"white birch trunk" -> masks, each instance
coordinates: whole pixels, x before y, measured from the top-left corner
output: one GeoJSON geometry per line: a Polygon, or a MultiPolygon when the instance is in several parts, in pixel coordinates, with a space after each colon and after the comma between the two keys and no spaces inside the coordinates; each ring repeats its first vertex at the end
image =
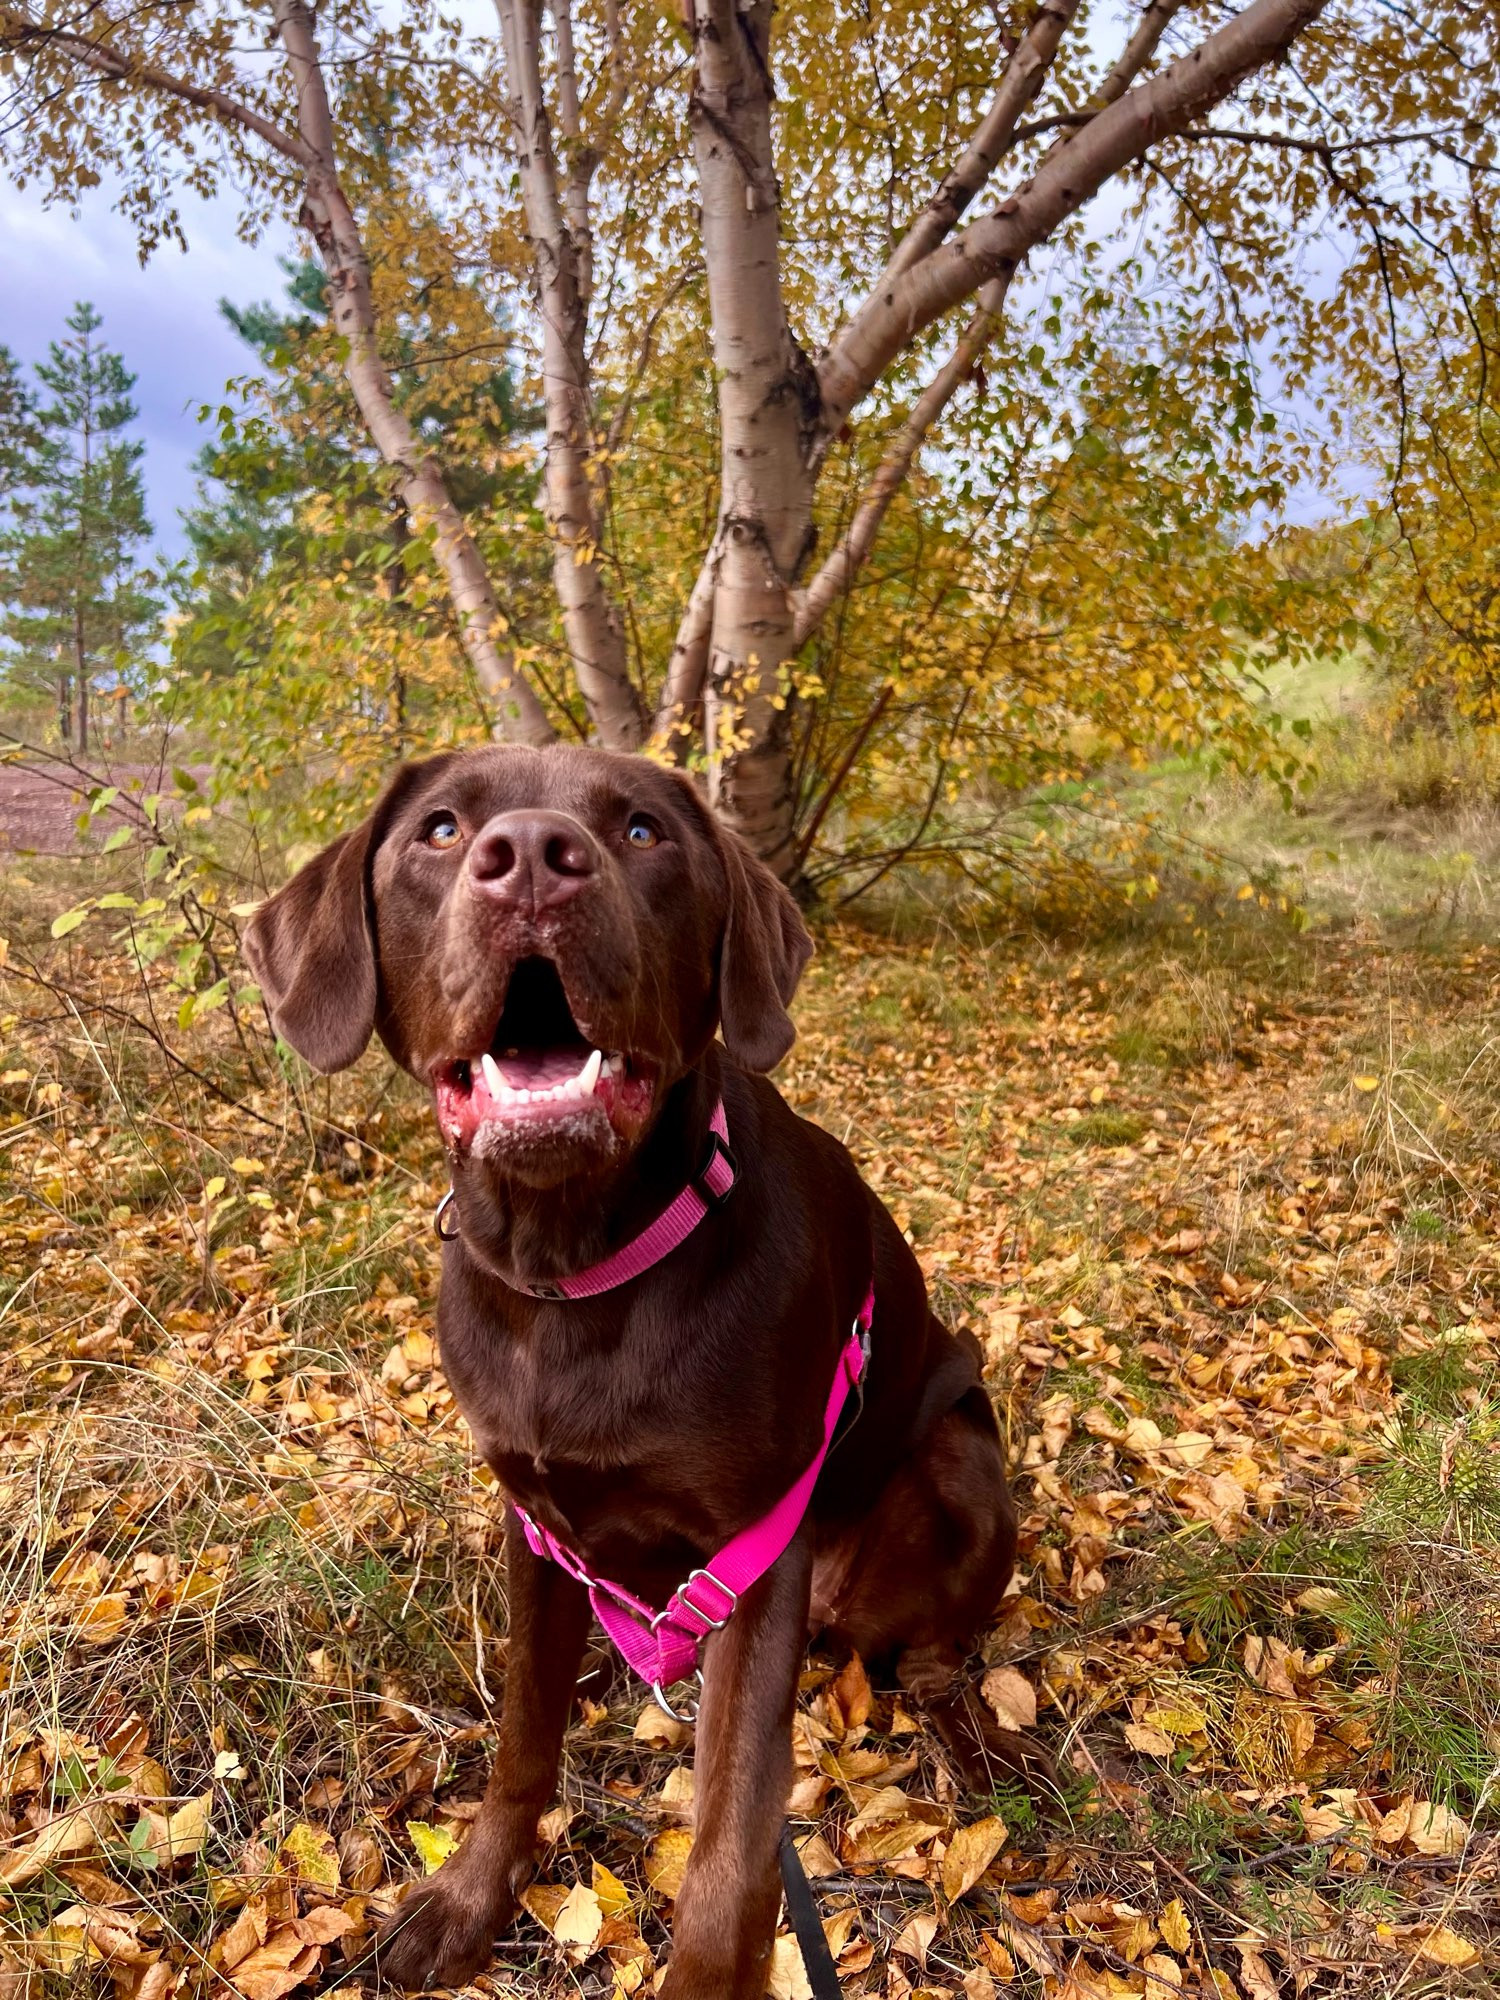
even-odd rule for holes
{"type": "MultiPolygon", "coordinates": [[[[638,748],[645,733],[645,713],[630,677],[622,625],[603,581],[599,497],[591,482],[593,447],[591,398],[586,346],[587,278],[561,196],[540,67],[541,0],[495,0],[504,43],[523,202],[534,262],[546,430],[544,509],[553,545],[553,574],[571,665],[601,744],[613,749],[638,748]]],[[[565,113],[576,117],[576,89],[571,74],[571,31],[563,31],[565,113]]],[[[574,220],[587,241],[587,182],[575,176],[574,220]]]]}
{"type": "Polygon", "coordinates": [[[720,813],[778,873],[788,874],[794,861],[788,698],[784,672],[793,646],[792,588],[810,544],[812,487],[807,448],[816,431],[817,399],[813,370],[788,328],[779,275],[779,199],[772,157],[768,57],[771,4],[763,0],[742,9],[731,0],[696,0],[696,73],[689,113],[702,199],[702,227],[721,423],[721,499],[705,709],[711,799],[720,813]]]}

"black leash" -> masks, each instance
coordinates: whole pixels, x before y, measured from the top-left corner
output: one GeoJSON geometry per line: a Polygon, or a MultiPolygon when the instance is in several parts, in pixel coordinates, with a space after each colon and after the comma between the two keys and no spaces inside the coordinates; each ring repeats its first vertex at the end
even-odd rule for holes
{"type": "Polygon", "coordinates": [[[793,1842],[789,1823],[784,1823],[780,1839],[779,1862],[788,1916],[799,1945],[814,2000],[843,2000],[835,1963],[818,1912],[809,1881],[793,1842]]]}

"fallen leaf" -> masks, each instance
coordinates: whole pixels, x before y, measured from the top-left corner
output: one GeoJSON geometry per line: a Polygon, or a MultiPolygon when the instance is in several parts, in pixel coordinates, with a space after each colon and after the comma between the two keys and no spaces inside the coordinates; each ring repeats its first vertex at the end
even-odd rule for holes
{"type": "Polygon", "coordinates": [[[1463,1851],[1470,1837],[1470,1827],[1459,1815],[1446,1806],[1432,1802],[1420,1801],[1413,1804],[1405,1838],[1417,1853],[1425,1855],[1459,1854],[1463,1851]]]}
{"type": "Polygon", "coordinates": [[[1254,1946],[1241,1944],[1240,1949],[1240,1981],[1248,2000],[1280,2000],[1279,1987],[1263,1954],[1254,1946]]]}
{"type": "Polygon", "coordinates": [[[113,1823],[99,1806],[89,1806],[59,1813],[46,1823],[26,1846],[0,1864],[0,1883],[12,1888],[22,1887],[55,1863],[91,1852],[98,1846],[102,1835],[113,1831],[113,1823]]]}
{"type": "Polygon", "coordinates": [[[693,1738],[692,1726],[677,1718],[669,1715],[652,1701],[641,1710],[633,1729],[633,1740],[651,1749],[676,1750],[685,1747],[693,1738]]]}
{"type": "Polygon", "coordinates": [[[1415,1942],[1415,1955],[1429,1962],[1458,1969],[1464,1969],[1480,1963],[1483,1955],[1479,1947],[1446,1925],[1438,1925],[1428,1931],[1415,1942]]]}
{"type": "Polygon", "coordinates": [[[797,1852],[805,1872],[812,1881],[841,1872],[841,1864],[821,1834],[815,1833],[796,1843],[797,1852]]]}
{"type": "Polygon", "coordinates": [[[774,1940],[767,1978],[767,1990],[772,2000],[814,2000],[800,1946],[795,1936],[788,1934],[779,1936],[774,1940]]]}
{"type": "Polygon", "coordinates": [[[299,1821],[289,1832],[281,1847],[281,1857],[298,1879],[311,1885],[326,1889],[338,1889],[340,1882],[340,1861],[337,1845],[330,1830],[299,1821]]]}
{"type": "Polygon", "coordinates": [[[306,1943],[292,1925],[287,1925],[270,1937],[235,1968],[232,1984],[244,2000],[281,2000],[314,1975],[321,1965],[321,1951],[317,1945],[306,1943]]]}
{"type": "Polygon", "coordinates": [[[679,1892],[694,1838],[687,1828],[672,1827],[663,1830],[656,1838],[647,1853],[644,1866],[647,1880],[654,1892],[669,1901],[674,1900],[679,1892]]]}
{"type": "Polygon", "coordinates": [[[1022,1734],[1034,1728],[1037,1720],[1037,1702],[1035,1689],[1023,1674],[1015,1667],[997,1666],[984,1674],[980,1691],[1002,1727],[1022,1734]]]}
{"type": "Polygon", "coordinates": [[[348,1888],[363,1893],[378,1887],[384,1875],[384,1861],[380,1843],[365,1829],[350,1828],[341,1835],[338,1842],[338,1855],[341,1879],[348,1888]]]}
{"type": "Polygon", "coordinates": [[[553,1935],[558,1944],[563,1947],[570,1962],[579,1963],[589,1956],[598,1941],[604,1920],[604,1911],[598,1896],[592,1887],[580,1883],[574,1886],[559,1909],[552,1927],[553,1935]]]}
{"type": "Polygon", "coordinates": [[[1129,1746],[1141,1754],[1159,1758],[1167,1758],[1174,1754],[1176,1746],[1172,1738],[1160,1729],[1137,1723],[1127,1723],[1124,1727],[1124,1735],[1129,1746]]]}
{"type": "Polygon", "coordinates": [[[980,1880],[1006,1841],[1008,1832],[1005,1822],[997,1816],[989,1816],[957,1830],[950,1841],[942,1863],[942,1892],[950,1904],[957,1902],[980,1880]]]}
{"type": "Polygon", "coordinates": [[[1163,1909],[1158,1920],[1158,1927],[1164,1940],[1174,1952],[1183,1956],[1190,1950],[1192,1939],[1191,1926],[1184,1906],[1180,1898],[1173,1898],[1163,1909]]]}
{"type": "Polygon", "coordinates": [[[853,1654],[832,1684],[830,1692],[839,1709],[845,1734],[861,1729],[869,1719],[873,1704],[873,1695],[863,1663],[858,1654],[853,1654]]]}
{"type": "Polygon", "coordinates": [[[920,1969],[925,1969],[927,1955],[939,1928],[939,1920],[935,1912],[917,1912],[892,1941],[891,1950],[895,1953],[914,1960],[920,1969]]]}
{"type": "Polygon", "coordinates": [[[455,1852],[459,1843],[456,1835],[449,1827],[437,1827],[422,1821],[407,1821],[406,1830],[423,1868],[424,1874],[431,1875],[455,1852]]]}
{"type": "Polygon", "coordinates": [[[665,1807],[685,1817],[691,1816],[695,1795],[694,1773],[689,1765],[678,1765],[670,1772],[657,1794],[660,1803],[665,1807]]]}
{"type": "Polygon", "coordinates": [[[182,1860],[195,1858],[201,1851],[209,1832],[213,1793],[208,1792],[183,1804],[170,1814],[164,1815],[146,1808],[145,1815],[150,1827],[150,1841],[158,1866],[164,1867],[182,1860]]]}
{"type": "Polygon", "coordinates": [[[591,1885],[605,1916],[612,1917],[625,1913],[630,1908],[630,1894],[624,1883],[607,1867],[595,1859],[592,1865],[591,1885]]]}

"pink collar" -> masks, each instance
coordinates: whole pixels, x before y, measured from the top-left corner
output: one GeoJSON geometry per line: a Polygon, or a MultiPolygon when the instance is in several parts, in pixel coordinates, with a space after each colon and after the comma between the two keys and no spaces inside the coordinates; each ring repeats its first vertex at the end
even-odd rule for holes
{"type": "MultiPolygon", "coordinates": [[[[728,1145],[727,1124],[722,1097],[717,1100],[710,1122],[707,1153],[700,1169],[663,1212],[646,1229],[614,1253],[591,1266],[550,1283],[525,1283],[512,1277],[503,1281],[511,1288],[538,1299],[555,1300],[588,1298],[625,1284],[662,1260],[683,1242],[709,1212],[722,1206],[735,1185],[739,1166],[728,1145]]],[[[439,1235],[449,1241],[441,1222],[454,1197],[450,1188],[433,1219],[439,1235]]]]}

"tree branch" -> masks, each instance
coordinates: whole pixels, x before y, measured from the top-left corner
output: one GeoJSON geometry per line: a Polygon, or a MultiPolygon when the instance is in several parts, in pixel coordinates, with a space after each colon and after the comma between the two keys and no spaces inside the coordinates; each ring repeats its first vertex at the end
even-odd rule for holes
{"type": "Polygon", "coordinates": [[[305,172],[316,164],[313,150],[301,139],[217,87],[197,85],[114,47],[101,39],[53,29],[8,2],[0,5],[0,46],[23,54],[43,47],[62,51],[103,77],[144,86],[148,90],[188,103],[258,138],[305,172]]]}
{"type": "Polygon", "coordinates": [[[571,0],[551,0],[556,32],[559,119],[564,145],[565,174],[563,200],[575,255],[580,306],[586,315],[592,296],[593,246],[590,207],[590,186],[598,157],[584,146],[573,41],[571,0]]]}
{"type": "MultiPolygon", "coordinates": [[[[999,159],[1023,138],[1055,127],[1085,125],[1120,97],[1150,59],[1185,0],[1149,0],[1130,39],[1082,111],[1018,126],[1019,113],[1035,98],[1078,0],[1056,0],[1041,10],[1006,69],[991,105],[958,162],[899,244],[875,288],[875,294],[936,249],[981,188],[999,159]]],[[[980,294],[979,306],[949,360],[923,392],[878,469],[850,527],[796,603],[795,645],[799,647],[815,632],[869,554],[891,500],[909,470],[927,432],[995,336],[1009,280],[1009,273],[980,294]]],[[[697,598],[720,551],[716,543],[706,557],[673,651],[667,685],[652,733],[656,740],[677,732],[695,711],[709,652],[697,598]]],[[[814,449],[813,468],[820,466],[835,433],[826,426],[814,449]]]]}
{"type": "Polygon", "coordinates": [[[897,355],[939,317],[991,278],[1011,276],[1025,255],[1089,200],[1107,180],[1160,141],[1191,126],[1249,75],[1282,54],[1327,5],[1329,0],[1252,0],[1243,12],[1153,78],[1128,90],[1067,141],[1051,150],[1029,180],[993,213],[973,223],[868,300],[827,350],[818,367],[824,431],[831,438],[897,355]]]}
{"type": "MultiPolygon", "coordinates": [[[[892,498],[907,475],[927,433],[998,333],[1009,280],[1008,274],[981,288],[977,309],[948,360],[923,391],[887,451],[845,535],[800,598],[797,609],[796,642],[799,648],[816,630],[869,555],[892,498]]],[[[1086,123],[1121,96],[1150,58],[1184,0],[1150,0],[1134,32],[1082,112],[1068,115],[1066,121],[1040,121],[1037,129],[1055,122],[1086,123]]],[[[1029,74],[1034,78],[1024,97],[1018,88],[1009,96],[1009,132],[996,121],[994,106],[984,124],[992,126],[988,148],[997,156],[1018,140],[1017,114],[1034,96],[1062,31],[1059,23],[1042,43],[1029,74]]],[[[1023,42],[996,97],[997,108],[1006,94],[1006,86],[1027,50],[1023,42]]],[[[934,245],[939,239],[935,220],[922,237],[934,245]]],[[[917,239],[927,221],[926,215],[901,245],[917,239]]],[[[977,136],[964,158],[979,155],[977,136]]],[[[1055,143],[1053,153],[1070,143],[1071,134],[1055,143]]]]}
{"type": "Polygon", "coordinates": [[[893,440],[861,500],[850,526],[798,599],[794,638],[799,649],[821,624],[867,558],[890,503],[907,474],[928,432],[998,332],[1009,282],[1009,277],[993,280],[981,290],[976,311],[956,345],[953,354],[922,391],[893,440]]]}
{"type": "Polygon", "coordinates": [[[717,532],[695,581],[676,636],[651,733],[651,748],[670,762],[682,763],[697,726],[710,650],[721,544],[717,532]]]}
{"type": "Polygon", "coordinates": [[[993,100],[962,155],[898,245],[876,286],[877,291],[929,254],[947,237],[1009,147],[1020,114],[1034,99],[1055,56],[1064,31],[1077,10],[1078,0],[1045,0],[1006,66],[993,100]]]}
{"type": "MultiPolygon", "coordinates": [[[[531,247],[542,342],[541,369],[546,428],[543,503],[553,545],[553,578],[574,673],[601,742],[613,749],[636,749],[644,736],[645,714],[629,674],[622,626],[606,589],[600,562],[601,526],[598,498],[591,481],[593,450],[591,398],[586,343],[587,306],[577,245],[563,208],[540,67],[541,0],[495,0],[505,51],[523,202],[531,247]]],[[[553,0],[561,34],[566,0],[553,0]]],[[[573,116],[578,112],[575,82],[569,86],[573,116]]],[[[583,224],[587,229],[587,188],[583,182],[583,224]]],[[[565,39],[570,77],[572,54],[570,30],[565,39]]]]}
{"type": "Polygon", "coordinates": [[[772,0],[694,0],[695,73],[689,112],[701,200],[702,233],[720,421],[720,508],[705,712],[712,802],[776,872],[786,874],[794,862],[787,702],[781,676],[791,643],[791,587],[810,547],[812,486],[808,449],[816,428],[816,385],[812,367],[789,327],[779,268],[779,191],[773,156],[769,59],[772,0]]]}
{"type": "Polygon", "coordinates": [[[347,344],[345,374],[363,419],[383,458],[397,471],[404,499],[418,526],[432,525],[437,558],[445,573],[467,652],[482,687],[498,707],[497,734],[536,744],[552,741],[555,733],[539,700],[517,669],[513,654],[497,643],[504,624],[483,559],[450,495],[440,461],[418,441],[406,416],[394,400],[390,379],[378,350],[370,267],[360,232],[338,176],[332,115],[316,39],[305,0],[275,0],[274,22],[287,54],[296,90],[301,141],[308,154],[303,220],[316,239],[328,277],[334,325],[347,344]]]}

